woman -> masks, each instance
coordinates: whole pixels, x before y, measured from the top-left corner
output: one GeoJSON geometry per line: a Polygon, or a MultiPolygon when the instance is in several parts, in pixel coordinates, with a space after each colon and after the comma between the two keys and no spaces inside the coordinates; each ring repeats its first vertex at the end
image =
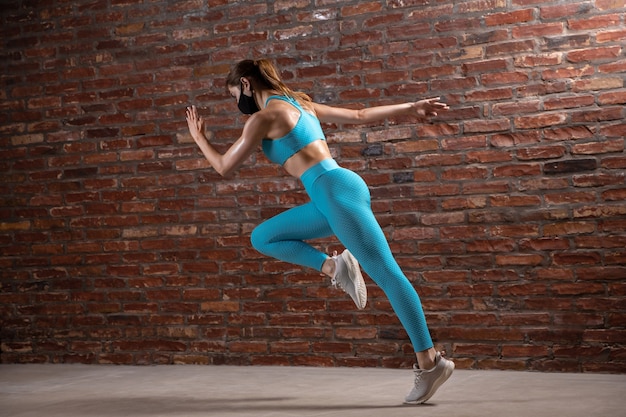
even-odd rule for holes
{"type": "Polygon", "coordinates": [[[212,167],[223,177],[235,171],[261,145],[268,159],[283,166],[289,174],[301,180],[311,200],[306,204],[292,208],[260,224],[253,232],[251,238],[253,246],[262,253],[284,261],[316,269],[329,276],[333,284],[341,286],[353,299],[358,308],[364,308],[367,298],[366,289],[357,260],[361,263],[365,272],[383,289],[412,342],[419,368],[415,366],[415,384],[405,399],[405,403],[420,404],[428,400],[453,371],[454,363],[444,358],[434,349],[418,295],[395,261],[385,237],[371,209],[369,189],[360,176],[349,170],[339,167],[331,155],[319,122],[343,124],[367,123],[406,114],[428,117],[448,109],[447,105],[434,98],[404,104],[380,106],[357,110],[331,107],[313,102],[306,94],[292,91],[284,84],[272,63],[267,60],[243,60],[231,70],[226,81],[228,91],[236,100],[241,111],[252,116],[245,123],[241,137],[223,154],[218,153],[204,135],[204,123],[195,106],[187,108],[186,117],[191,134],[212,167]],[[340,255],[328,256],[304,242],[310,239],[325,237],[335,235],[347,249],[340,255]]]}

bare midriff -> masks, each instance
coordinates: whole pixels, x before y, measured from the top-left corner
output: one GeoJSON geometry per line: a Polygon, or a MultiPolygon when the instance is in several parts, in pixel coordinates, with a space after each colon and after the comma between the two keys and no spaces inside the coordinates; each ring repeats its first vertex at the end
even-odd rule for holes
{"type": "Polygon", "coordinates": [[[325,140],[319,139],[307,145],[285,161],[283,167],[289,174],[299,179],[303,173],[307,170],[321,161],[327,159],[332,158],[330,151],[325,140]]]}

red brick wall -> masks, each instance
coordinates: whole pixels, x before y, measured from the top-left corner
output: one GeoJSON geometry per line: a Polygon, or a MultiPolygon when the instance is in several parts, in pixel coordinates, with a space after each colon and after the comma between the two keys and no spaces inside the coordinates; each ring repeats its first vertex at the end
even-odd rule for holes
{"type": "MultiPolygon", "coordinates": [[[[404,366],[413,361],[409,344],[381,291],[372,283],[368,308],[357,313],[350,300],[315,272],[265,258],[250,247],[249,232],[263,219],[306,200],[300,185],[257,153],[233,178],[222,179],[206,164],[186,130],[184,106],[197,104],[208,121],[210,139],[223,150],[239,133],[244,120],[222,87],[225,74],[234,60],[267,56],[277,61],[287,82],[332,105],[366,106],[440,95],[452,110],[429,124],[407,118],[369,127],[327,126],[329,143],[341,163],[361,173],[371,185],[373,205],[400,263],[421,294],[434,338],[461,367],[581,371],[626,371],[626,190],[625,117],[626,29],[624,0],[558,1],[524,0],[253,1],[230,4],[227,0],[149,1],[111,0],[75,1],[5,0],[1,13],[1,143],[0,300],[2,362],[181,363],[382,366],[404,366]]],[[[334,239],[317,242],[328,250],[342,249],[334,239]]]]}

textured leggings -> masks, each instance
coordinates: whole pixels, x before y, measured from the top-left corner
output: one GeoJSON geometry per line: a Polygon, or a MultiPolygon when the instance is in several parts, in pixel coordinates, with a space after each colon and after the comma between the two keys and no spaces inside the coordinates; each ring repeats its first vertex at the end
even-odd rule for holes
{"type": "Polygon", "coordinates": [[[369,188],[359,175],[349,170],[339,167],[333,159],[326,159],[308,170],[300,177],[311,200],[303,205],[292,208],[260,224],[253,232],[251,238],[253,246],[261,253],[284,261],[320,270],[328,256],[310,245],[304,240],[327,237],[333,235],[356,257],[363,269],[385,293],[410,338],[416,352],[427,350],[433,346],[419,297],[410,282],[403,273],[392,255],[388,242],[371,209],[369,188]]]}

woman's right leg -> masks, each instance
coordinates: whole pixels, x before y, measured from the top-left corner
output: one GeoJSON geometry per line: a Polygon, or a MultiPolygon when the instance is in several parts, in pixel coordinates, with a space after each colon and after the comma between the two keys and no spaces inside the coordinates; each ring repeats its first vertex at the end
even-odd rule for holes
{"type": "Polygon", "coordinates": [[[259,252],[277,259],[315,269],[329,276],[333,285],[340,288],[349,294],[359,309],[364,308],[367,301],[367,289],[357,262],[353,264],[346,261],[351,255],[344,253],[340,256],[330,257],[308,244],[305,240],[327,237],[332,235],[332,231],[325,217],[314,204],[308,203],[288,210],[264,222],[255,228],[251,237],[252,244],[259,252]]]}
{"type": "Polygon", "coordinates": [[[258,225],[252,232],[251,241],[254,248],[265,255],[287,262],[305,266],[320,271],[328,256],[305,242],[305,240],[328,237],[333,234],[324,215],[310,202],[303,205],[294,207],[271,218],[258,225]]]}

